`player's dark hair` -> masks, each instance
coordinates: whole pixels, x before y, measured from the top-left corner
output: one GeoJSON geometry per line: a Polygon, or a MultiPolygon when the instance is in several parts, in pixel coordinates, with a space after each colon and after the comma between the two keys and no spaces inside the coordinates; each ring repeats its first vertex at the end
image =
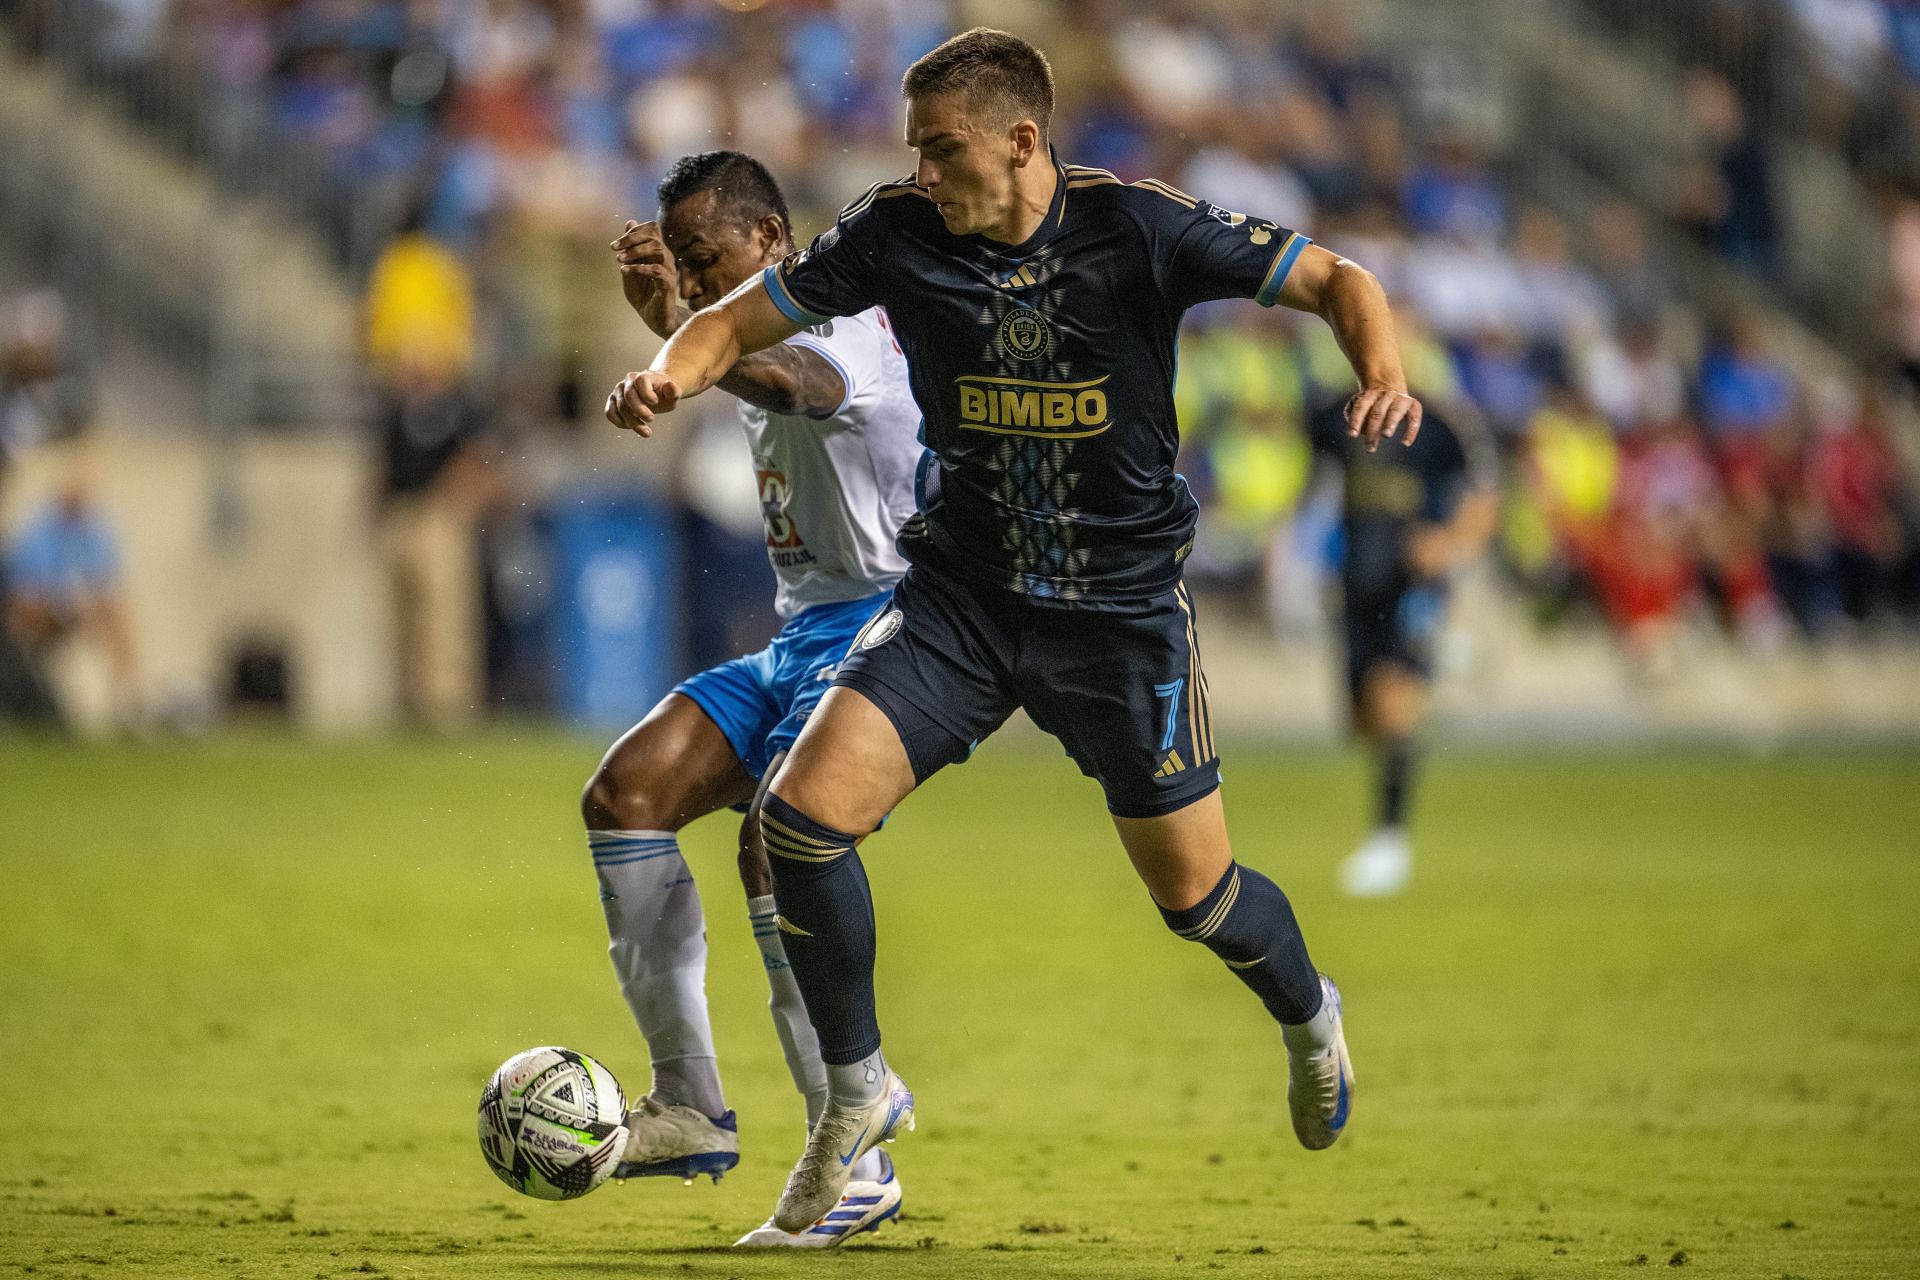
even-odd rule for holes
{"type": "Polygon", "coordinates": [[[719,207],[744,230],[769,214],[778,214],[787,237],[791,238],[791,219],[783,193],[770,172],[756,159],[739,151],[719,150],[683,156],[675,162],[661,180],[656,193],[662,214],[675,204],[702,191],[716,191],[719,207]]]}
{"type": "Polygon", "coordinates": [[[902,93],[908,100],[954,92],[964,93],[970,103],[994,109],[1010,123],[1027,117],[1035,121],[1043,138],[1048,135],[1054,102],[1054,79],[1047,58],[1035,46],[1005,31],[978,26],[949,39],[910,65],[903,78],[902,93]]]}

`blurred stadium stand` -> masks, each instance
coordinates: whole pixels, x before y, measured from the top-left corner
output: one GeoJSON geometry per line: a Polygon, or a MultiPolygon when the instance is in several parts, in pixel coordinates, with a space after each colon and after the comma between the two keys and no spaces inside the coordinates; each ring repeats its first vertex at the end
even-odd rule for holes
{"type": "MultiPolygon", "coordinates": [[[[1058,149],[1072,161],[1165,178],[1214,200],[1300,227],[1381,274],[1404,316],[1415,390],[1484,420],[1500,440],[1507,475],[1500,547],[1463,582],[1442,664],[1441,702],[1460,729],[1521,734],[1920,732],[1920,512],[1914,497],[1920,381],[1920,7],[1902,0],[1455,0],[1190,0],[1184,3],[887,0],[0,0],[0,296],[52,289],[67,311],[70,354],[98,383],[94,431],[0,418],[0,523],[13,530],[84,452],[125,547],[126,586],[151,704],[189,721],[216,715],[237,659],[265,647],[284,654],[289,711],[314,729],[363,728],[396,715],[409,688],[381,539],[385,422],[403,365],[426,358],[481,412],[449,510],[477,542],[488,706],[582,715],[565,602],[594,597],[556,578],[556,517],[613,489],[675,504],[684,568],[660,601],[672,668],[734,653],[768,627],[752,484],[724,396],[645,445],[599,422],[604,391],[655,346],[623,304],[604,247],[625,216],[649,216],[656,178],[679,153],[729,145],[761,155],[784,181],[803,237],[868,184],[908,171],[896,85],[906,63],[952,31],[979,22],[1017,29],[1051,54],[1059,82],[1058,149]]],[[[1311,474],[1301,422],[1349,377],[1320,326],[1245,306],[1196,312],[1182,346],[1183,463],[1208,509],[1194,571],[1207,587],[1209,661],[1224,721],[1249,732],[1325,733],[1338,725],[1332,633],[1324,614],[1329,496],[1311,474]]]]}

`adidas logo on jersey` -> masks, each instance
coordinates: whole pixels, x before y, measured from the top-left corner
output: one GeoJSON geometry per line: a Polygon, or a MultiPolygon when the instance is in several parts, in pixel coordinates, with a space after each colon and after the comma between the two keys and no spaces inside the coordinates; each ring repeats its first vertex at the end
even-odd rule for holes
{"type": "Polygon", "coordinates": [[[1177,750],[1171,750],[1167,755],[1154,775],[1157,778],[1169,778],[1185,770],[1187,766],[1177,750]]]}

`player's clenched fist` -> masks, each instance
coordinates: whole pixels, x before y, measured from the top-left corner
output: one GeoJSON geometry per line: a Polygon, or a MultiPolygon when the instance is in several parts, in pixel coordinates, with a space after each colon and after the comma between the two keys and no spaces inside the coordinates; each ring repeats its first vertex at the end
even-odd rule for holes
{"type": "Polygon", "coordinates": [[[621,236],[610,244],[621,273],[623,291],[628,302],[654,332],[663,338],[671,336],[679,319],[675,303],[677,295],[676,263],[662,236],[659,224],[652,220],[642,223],[628,220],[621,236]]]}
{"type": "Polygon", "coordinates": [[[1407,392],[1388,387],[1369,387],[1361,390],[1348,401],[1346,412],[1349,436],[1361,438],[1368,452],[1376,450],[1381,439],[1398,436],[1402,445],[1411,445],[1418,434],[1423,412],[1420,402],[1407,392]]]}
{"type": "Polygon", "coordinates": [[[614,426],[633,431],[643,437],[651,437],[651,425],[656,415],[672,411],[677,405],[679,390],[674,381],[663,373],[651,370],[629,373],[607,398],[605,415],[614,426]]]}

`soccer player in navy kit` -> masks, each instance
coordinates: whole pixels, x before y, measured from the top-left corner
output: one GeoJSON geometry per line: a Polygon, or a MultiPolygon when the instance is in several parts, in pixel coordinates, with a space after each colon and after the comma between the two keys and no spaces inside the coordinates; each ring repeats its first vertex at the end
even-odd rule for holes
{"type": "Polygon", "coordinates": [[[648,370],[625,378],[607,402],[612,422],[648,436],[658,415],[716,382],[738,358],[829,316],[885,304],[905,350],[928,445],[917,512],[899,542],[911,565],[888,609],[867,626],[767,792],[761,830],[773,864],[778,921],[828,1068],[829,1101],[775,1209],[775,1223],[795,1231],[833,1206],[854,1159],[912,1123],[913,1096],[883,1060],[873,998],[874,922],[856,845],[913,788],[1024,707],[1103,788],[1123,845],[1169,927],[1216,952],[1282,1024],[1295,1134],[1311,1149],[1331,1145],[1347,1123],[1353,1083],[1335,987],[1315,971],[1284,893],[1235,860],[1227,837],[1191,603],[1180,580],[1197,506],[1172,466],[1178,441],[1172,394],[1176,328],[1187,306],[1234,295],[1316,312],[1332,326],[1360,377],[1348,427],[1368,443],[1417,433],[1421,407],[1408,395],[1384,295],[1372,275],[1274,224],[1217,208],[1163,185],[1057,163],[1046,140],[1053,99],[1051,70],[1037,49],[1006,33],[977,28],[945,42],[906,73],[907,143],[920,154],[914,178],[878,186],[844,210],[834,228],[681,328],[648,370]]]}
{"type": "Polygon", "coordinates": [[[1412,857],[1405,818],[1417,760],[1415,743],[1431,674],[1432,646],[1444,617],[1449,571],[1480,552],[1497,519],[1498,464],[1485,429],[1468,407],[1458,414],[1427,411],[1417,440],[1408,448],[1369,452],[1350,436],[1340,404],[1332,402],[1311,416],[1309,432],[1316,457],[1341,469],[1343,496],[1342,608],[1350,711],[1354,728],[1376,759],[1377,822],[1373,833],[1340,867],[1340,885],[1350,896],[1377,897],[1398,893],[1412,876],[1412,857]]]}

